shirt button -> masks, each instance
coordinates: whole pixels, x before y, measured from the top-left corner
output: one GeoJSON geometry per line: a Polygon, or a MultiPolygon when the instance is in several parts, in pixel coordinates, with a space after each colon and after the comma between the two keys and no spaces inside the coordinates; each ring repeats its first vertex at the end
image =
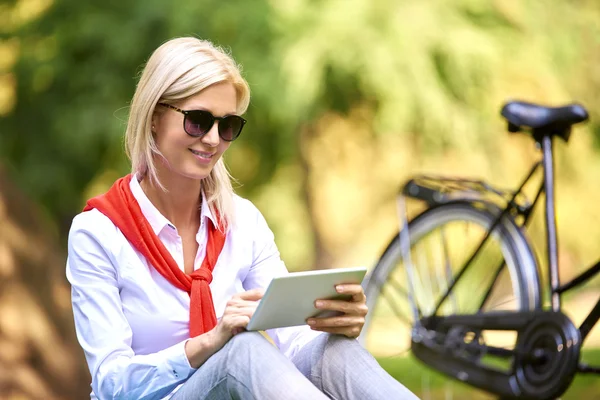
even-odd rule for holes
{"type": "Polygon", "coordinates": [[[179,376],[176,370],[174,370],[172,371],[175,377],[179,377],[179,376]]]}

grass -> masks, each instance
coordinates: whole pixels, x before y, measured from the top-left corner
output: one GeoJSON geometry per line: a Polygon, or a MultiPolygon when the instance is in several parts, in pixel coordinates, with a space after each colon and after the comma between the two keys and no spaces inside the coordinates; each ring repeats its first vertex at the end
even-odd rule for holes
{"type": "MultiPolygon", "coordinates": [[[[467,399],[471,400],[496,399],[497,397],[471,387],[462,383],[449,379],[427,367],[412,356],[405,357],[383,358],[378,359],[379,363],[393,376],[407,387],[423,400],[467,399]]],[[[575,400],[600,399],[600,375],[578,374],[568,389],[560,399],[567,400],[575,400]]],[[[595,366],[600,366],[600,348],[584,349],[582,353],[582,361],[595,366]]]]}

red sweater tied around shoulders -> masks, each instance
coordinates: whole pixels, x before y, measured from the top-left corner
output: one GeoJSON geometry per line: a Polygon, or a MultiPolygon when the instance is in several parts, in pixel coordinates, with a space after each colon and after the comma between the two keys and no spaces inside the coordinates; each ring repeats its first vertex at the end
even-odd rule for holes
{"type": "Polygon", "coordinates": [[[208,238],[206,250],[206,255],[200,268],[189,274],[183,272],[153,230],[143,213],[130,188],[129,183],[132,176],[130,174],[117,180],[106,193],[88,200],[83,211],[96,209],[110,219],[119,229],[136,250],[140,252],[155,269],[174,286],[190,294],[190,320],[189,325],[190,337],[194,337],[209,331],[216,326],[216,317],[212,295],[209,285],[212,280],[212,273],[225,242],[226,235],[215,226],[209,218],[208,223],[208,238]]]}

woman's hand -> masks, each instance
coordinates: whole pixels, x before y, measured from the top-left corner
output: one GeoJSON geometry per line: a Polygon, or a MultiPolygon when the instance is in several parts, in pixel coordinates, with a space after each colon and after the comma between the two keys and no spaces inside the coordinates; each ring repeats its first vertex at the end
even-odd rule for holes
{"type": "Polygon", "coordinates": [[[248,324],[258,305],[259,301],[264,296],[264,290],[260,289],[255,289],[243,292],[235,295],[228,301],[223,315],[213,330],[217,343],[222,343],[221,346],[225,344],[231,337],[243,331],[248,324]]]}
{"type": "Polygon", "coordinates": [[[352,297],[348,300],[318,300],[314,303],[316,308],[323,311],[330,310],[342,313],[338,316],[310,318],[307,321],[311,329],[335,334],[344,335],[348,337],[355,338],[359,336],[364,325],[368,309],[366,305],[366,298],[362,286],[358,284],[344,284],[336,286],[336,291],[340,294],[349,295],[352,297]]]}
{"type": "Polygon", "coordinates": [[[186,342],[185,351],[192,367],[197,368],[201,365],[213,354],[219,350],[230,340],[232,336],[244,331],[264,294],[264,290],[260,289],[254,289],[236,294],[228,301],[223,315],[212,330],[206,333],[191,339],[186,342]]]}

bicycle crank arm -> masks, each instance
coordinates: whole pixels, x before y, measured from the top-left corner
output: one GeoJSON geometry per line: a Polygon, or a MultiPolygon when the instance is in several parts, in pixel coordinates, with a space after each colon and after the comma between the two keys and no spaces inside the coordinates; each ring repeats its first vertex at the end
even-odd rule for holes
{"type": "Polygon", "coordinates": [[[568,388],[578,367],[581,341],[579,332],[570,319],[560,312],[546,311],[533,311],[531,312],[500,312],[466,315],[434,316],[421,319],[421,326],[416,325],[412,339],[412,352],[416,357],[429,366],[451,377],[505,398],[534,399],[553,399],[558,397],[568,388]],[[484,335],[490,331],[517,332],[517,340],[513,350],[489,346],[484,343],[484,335]],[[492,357],[510,361],[511,366],[505,370],[488,364],[492,357]]]}

